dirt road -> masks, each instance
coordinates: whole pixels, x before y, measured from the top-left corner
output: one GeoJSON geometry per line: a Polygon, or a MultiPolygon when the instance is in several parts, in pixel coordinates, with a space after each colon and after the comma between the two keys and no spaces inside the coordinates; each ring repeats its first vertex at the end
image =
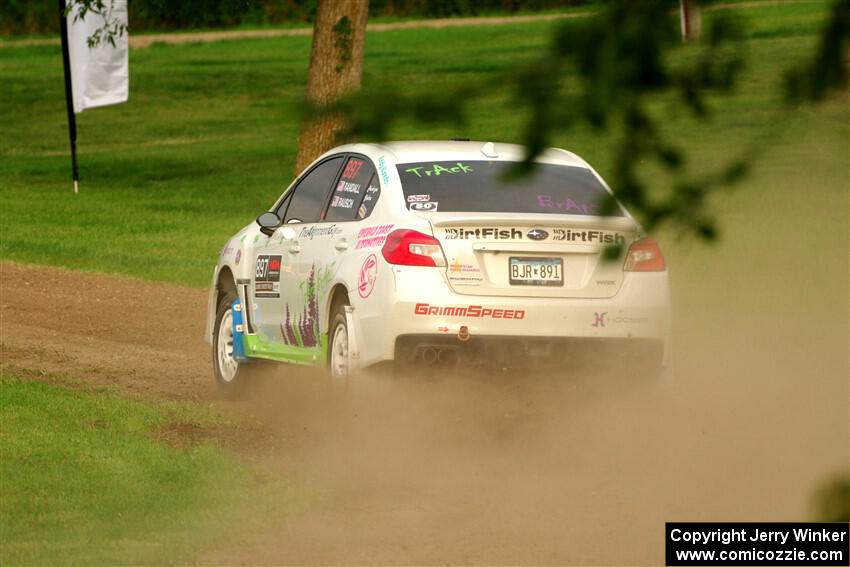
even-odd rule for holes
{"type": "Polygon", "coordinates": [[[320,496],[309,511],[258,534],[255,543],[225,542],[204,554],[203,562],[252,564],[429,563],[661,564],[664,521],[779,521],[805,518],[813,484],[847,463],[846,344],[840,344],[843,321],[818,317],[829,306],[807,305],[805,310],[782,313],[782,322],[796,324],[792,332],[768,314],[769,303],[743,315],[706,309],[698,289],[682,301],[677,332],[677,389],[665,396],[646,387],[625,385],[590,372],[560,376],[476,376],[395,381],[367,379],[343,395],[331,394],[316,374],[282,372],[262,378],[250,399],[238,403],[219,401],[210,375],[207,346],[202,341],[205,292],[117,277],[0,263],[3,364],[36,370],[59,371],[147,396],[204,400],[262,423],[271,436],[247,450],[281,474],[312,485],[320,496]]]}

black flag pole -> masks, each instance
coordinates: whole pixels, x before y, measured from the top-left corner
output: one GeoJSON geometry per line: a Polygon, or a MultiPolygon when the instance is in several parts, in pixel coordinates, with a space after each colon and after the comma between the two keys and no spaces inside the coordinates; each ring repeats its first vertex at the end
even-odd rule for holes
{"type": "Polygon", "coordinates": [[[69,52],[68,37],[67,20],[65,12],[65,0],[58,0],[62,48],[64,71],[65,93],[68,122],[71,153],[72,173],[74,193],[78,194],[78,174],[76,158],[76,143],[77,135],[76,122],[73,103],[73,95],[71,79],[70,56],[69,52]]]}

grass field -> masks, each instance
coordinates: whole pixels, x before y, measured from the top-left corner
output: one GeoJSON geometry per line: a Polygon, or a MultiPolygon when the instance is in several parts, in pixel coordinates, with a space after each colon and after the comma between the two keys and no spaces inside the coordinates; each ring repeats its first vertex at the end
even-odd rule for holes
{"type": "MultiPolygon", "coordinates": [[[[2,194],[0,257],[18,261],[61,265],[79,269],[126,273],[141,277],[200,286],[206,284],[213,261],[226,238],[272,203],[291,178],[298,133],[297,104],[304,91],[310,38],[297,37],[172,46],[157,45],[131,53],[131,92],[129,104],[87,111],[78,116],[81,195],[71,194],[60,50],[51,46],[0,49],[0,156],[0,190],[2,194]]],[[[747,73],[734,97],[714,100],[714,117],[706,123],[670,112],[665,101],[659,101],[657,111],[669,117],[669,132],[687,142],[696,170],[720,165],[752,142],[761,140],[766,149],[745,187],[756,203],[776,193],[775,173],[791,163],[810,162],[826,195],[847,189],[848,102],[845,96],[819,107],[790,111],[782,106],[779,85],[783,69],[810,54],[828,5],[820,1],[739,9],[749,32],[747,73]]],[[[372,86],[392,82],[412,91],[436,90],[479,79],[521,63],[544,45],[551,23],[456,29],[418,29],[368,34],[364,82],[372,86]]],[[[494,92],[473,107],[465,124],[433,126],[398,124],[391,133],[397,139],[464,137],[518,142],[521,117],[511,111],[509,92],[494,92]]],[[[581,129],[562,134],[555,143],[581,153],[605,175],[610,166],[610,138],[581,129]]],[[[717,211],[724,212],[724,202],[716,201],[717,211]]]]}
{"type": "Polygon", "coordinates": [[[201,405],[127,400],[104,391],[91,391],[22,378],[6,371],[0,381],[0,504],[0,563],[5,564],[168,564],[185,562],[194,557],[200,547],[225,535],[239,537],[262,520],[256,515],[262,508],[252,500],[275,498],[291,504],[287,511],[298,509],[297,497],[281,482],[266,483],[261,489],[251,472],[215,442],[203,440],[203,432],[226,426],[221,416],[201,405]],[[254,517],[244,517],[249,508],[254,517]]]}

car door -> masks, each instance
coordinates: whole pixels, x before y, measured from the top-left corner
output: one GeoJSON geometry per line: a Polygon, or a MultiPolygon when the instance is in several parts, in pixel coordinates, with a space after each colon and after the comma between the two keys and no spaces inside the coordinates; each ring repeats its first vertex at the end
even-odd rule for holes
{"type": "Polygon", "coordinates": [[[367,216],[371,211],[378,189],[374,165],[364,156],[350,153],[346,158],[340,174],[334,183],[334,187],[320,219],[312,223],[305,223],[299,227],[298,239],[301,250],[294,262],[297,282],[293,282],[301,289],[299,309],[296,318],[290,318],[288,334],[293,338],[315,342],[317,346],[321,345],[318,322],[327,320],[327,314],[319,312],[319,306],[326,305],[331,280],[356,246],[358,225],[357,221],[367,216]],[[305,319],[309,325],[302,324],[305,319]]]}
{"type": "Polygon", "coordinates": [[[265,339],[275,343],[296,347],[319,347],[318,320],[317,313],[310,310],[305,299],[309,289],[310,273],[303,271],[302,244],[305,239],[304,228],[312,225],[320,219],[332,187],[338,176],[345,156],[340,154],[321,161],[304,174],[281,202],[276,211],[283,221],[266,243],[257,247],[252,289],[254,296],[254,321],[265,339]]]}

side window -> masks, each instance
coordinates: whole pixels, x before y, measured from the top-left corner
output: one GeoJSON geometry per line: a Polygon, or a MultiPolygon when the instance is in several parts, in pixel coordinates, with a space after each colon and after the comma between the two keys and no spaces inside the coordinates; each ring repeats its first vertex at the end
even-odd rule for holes
{"type": "Polygon", "coordinates": [[[380,195],[380,188],[377,176],[377,174],[374,174],[371,179],[367,187],[366,193],[364,196],[363,201],[358,210],[357,218],[362,219],[370,215],[380,195]]]}
{"type": "Polygon", "coordinates": [[[343,157],[339,156],[330,159],[319,165],[303,178],[295,188],[284,218],[284,223],[297,222],[315,222],[319,219],[331,186],[339,170],[343,157]]]}
{"type": "Polygon", "coordinates": [[[324,220],[329,221],[349,221],[366,216],[358,216],[358,210],[368,192],[371,182],[374,178],[375,170],[369,161],[359,157],[351,156],[346,163],[341,176],[336,186],[326,214],[324,220]]]}
{"type": "Polygon", "coordinates": [[[282,219],[285,217],[288,205],[292,199],[292,196],[294,192],[294,188],[293,191],[289,192],[275,211],[278,216],[282,219]]]}

